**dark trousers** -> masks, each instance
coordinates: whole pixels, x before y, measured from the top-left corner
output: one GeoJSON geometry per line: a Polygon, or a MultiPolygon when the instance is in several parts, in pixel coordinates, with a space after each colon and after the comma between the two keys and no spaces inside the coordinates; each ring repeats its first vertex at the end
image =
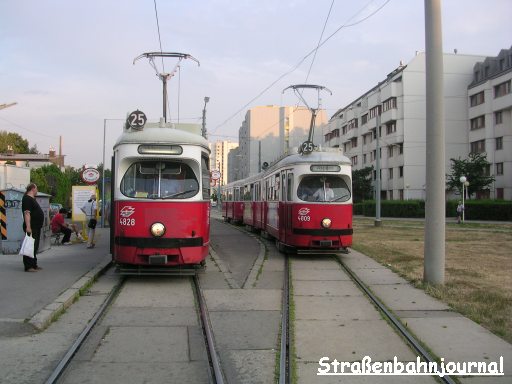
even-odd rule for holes
{"type": "Polygon", "coordinates": [[[69,242],[71,237],[72,231],[70,228],[65,227],[61,227],[60,232],[64,234],[63,238],[61,242],[63,244],[69,242]]]}
{"type": "Polygon", "coordinates": [[[23,262],[25,270],[32,268],[37,268],[38,264],[37,263],[37,259],[36,255],[38,250],[40,238],[41,230],[41,228],[32,228],[32,234],[31,234],[35,241],[34,244],[34,258],[29,257],[27,256],[23,256],[23,262]]]}

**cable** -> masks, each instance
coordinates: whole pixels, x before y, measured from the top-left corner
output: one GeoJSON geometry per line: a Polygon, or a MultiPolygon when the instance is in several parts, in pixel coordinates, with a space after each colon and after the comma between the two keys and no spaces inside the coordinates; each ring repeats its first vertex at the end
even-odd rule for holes
{"type": "Polygon", "coordinates": [[[313,65],[315,61],[318,50],[323,37],[324,32],[332,10],[334,4],[334,0],[332,0],[330,8],[321,33],[316,49],[306,77],[305,81],[306,85],[313,65]]]}
{"type": "Polygon", "coordinates": [[[24,127],[9,120],[2,117],[0,117],[0,120],[2,120],[10,124],[27,131],[32,133],[37,134],[41,136],[53,139],[55,139],[58,137],[56,136],[52,136],[43,134],[37,131],[32,130],[28,128],[24,127]]]}
{"type": "MultiPolygon", "coordinates": [[[[294,66],[289,70],[280,76],[268,86],[261,91],[258,95],[253,98],[238,110],[230,116],[223,122],[215,127],[210,134],[215,133],[217,129],[224,125],[231,120],[250,105],[254,101],[266,92],[278,82],[285,77],[293,72],[312,54],[321,47],[343,28],[351,27],[359,24],[365,21],[374,15],[378,12],[392,0],[386,0],[383,4],[374,11],[367,16],[362,19],[355,22],[351,24],[344,24],[319,44],[305,56],[294,66]]],[[[359,11],[352,16],[349,20],[350,20],[367,8],[369,4],[373,2],[373,0],[368,3],[359,11]]]]}
{"type": "MultiPolygon", "coordinates": [[[[156,19],[157,28],[159,43],[160,48],[160,52],[163,53],[161,41],[161,38],[159,24],[158,14],[156,0],[154,0],[155,15],[156,19]]],[[[161,57],[163,71],[165,74],[165,69],[163,57],[161,57]]]]}

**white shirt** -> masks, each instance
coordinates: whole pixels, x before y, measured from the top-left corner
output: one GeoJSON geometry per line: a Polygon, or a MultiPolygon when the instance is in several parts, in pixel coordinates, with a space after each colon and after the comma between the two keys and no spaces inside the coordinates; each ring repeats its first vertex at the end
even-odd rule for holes
{"type": "Polygon", "coordinates": [[[95,212],[97,208],[97,204],[95,200],[91,200],[89,203],[89,201],[85,203],[83,207],[81,209],[85,214],[87,217],[87,219],[95,218],[96,217],[95,212]]]}

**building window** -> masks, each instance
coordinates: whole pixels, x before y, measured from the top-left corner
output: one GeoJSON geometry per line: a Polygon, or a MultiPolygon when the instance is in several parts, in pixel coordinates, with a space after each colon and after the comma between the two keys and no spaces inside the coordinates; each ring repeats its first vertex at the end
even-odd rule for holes
{"type": "Polygon", "coordinates": [[[397,107],[397,101],[396,97],[392,97],[386,100],[382,103],[384,112],[391,109],[396,109],[397,107]]]}
{"type": "Polygon", "coordinates": [[[348,130],[350,130],[358,127],[358,122],[357,118],[355,118],[351,120],[348,123],[348,130]]]}
{"type": "Polygon", "coordinates": [[[381,114],[381,106],[379,105],[370,109],[369,114],[369,118],[371,119],[381,114]]]}
{"type": "Polygon", "coordinates": [[[404,191],[403,189],[399,189],[399,200],[404,200],[404,191]]]}
{"type": "Polygon", "coordinates": [[[482,170],[482,175],[485,176],[490,176],[490,164],[487,164],[482,170]]]}
{"type": "Polygon", "coordinates": [[[347,132],[347,126],[346,125],[342,127],[342,133],[344,136],[347,132]]]}
{"type": "Polygon", "coordinates": [[[485,152],[485,140],[478,140],[480,141],[471,142],[470,145],[470,152],[473,153],[481,153],[485,152]]]}
{"type": "Polygon", "coordinates": [[[351,138],[351,146],[352,148],[356,148],[358,144],[358,140],[357,137],[355,138],[351,138]]]}
{"type": "Polygon", "coordinates": [[[367,162],[367,154],[363,154],[363,164],[366,164],[367,162]]]}
{"type": "Polygon", "coordinates": [[[509,80],[507,81],[502,83],[495,86],[494,89],[494,94],[495,98],[496,98],[509,94],[511,91],[511,80],[509,80]]]}
{"type": "Polygon", "coordinates": [[[346,151],[347,153],[348,143],[344,143],[343,146],[343,150],[346,154],[346,151]]]}
{"type": "Polygon", "coordinates": [[[389,190],[388,193],[389,191],[389,200],[393,200],[393,190],[389,190]]]}
{"type": "Polygon", "coordinates": [[[503,175],[503,163],[496,163],[496,175],[503,175]]]}
{"type": "Polygon", "coordinates": [[[358,164],[358,156],[353,156],[351,159],[353,167],[354,166],[358,164]]]}
{"type": "Polygon", "coordinates": [[[393,168],[389,168],[389,179],[393,179],[393,168]]]}
{"type": "Polygon", "coordinates": [[[388,158],[394,157],[393,156],[393,146],[388,146],[388,158]]]}
{"type": "Polygon", "coordinates": [[[368,114],[364,114],[363,116],[362,114],[361,120],[361,124],[363,125],[367,123],[368,119],[368,114]]]}
{"type": "Polygon", "coordinates": [[[399,177],[402,178],[403,178],[403,166],[400,166],[399,169],[399,177]]]}
{"type": "Polygon", "coordinates": [[[367,143],[367,136],[365,135],[363,135],[363,145],[366,145],[367,143]]]}
{"type": "Polygon", "coordinates": [[[496,150],[502,150],[503,148],[503,137],[497,137],[496,139],[495,137],[496,150]]]}
{"type": "Polygon", "coordinates": [[[386,134],[388,135],[396,132],[396,121],[393,121],[386,123],[386,134]]]}
{"type": "Polygon", "coordinates": [[[504,188],[496,188],[496,199],[504,199],[504,188]]]}
{"type": "Polygon", "coordinates": [[[484,91],[482,91],[474,95],[470,96],[470,107],[473,107],[484,103],[485,102],[484,91]]]}
{"type": "Polygon", "coordinates": [[[471,130],[475,130],[486,127],[485,126],[485,116],[483,115],[481,116],[479,116],[470,120],[470,124],[471,130]]]}
{"type": "Polygon", "coordinates": [[[502,111],[498,111],[494,113],[495,123],[495,125],[498,125],[503,123],[503,118],[502,111]]]}

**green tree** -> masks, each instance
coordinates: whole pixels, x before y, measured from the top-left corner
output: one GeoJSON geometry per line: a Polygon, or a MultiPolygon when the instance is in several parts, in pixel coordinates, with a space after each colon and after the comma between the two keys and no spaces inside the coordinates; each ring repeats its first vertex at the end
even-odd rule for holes
{"type": "Polygon", "coordinates": [[[31,170],[31,181],[36,183],[40,192],[46,193],[52,196],[51,201],[57,203],[67,206],[69,205],[69,199],[71,192],[71,182],[67,175],[60,170],[56,165],[52,164],[31,170]]]}
{"type": "Polygon", "coordinates": [[[460,181],[460,176],[465,176],[469,182],[467,195],[470,197],[475,193],[489,189],[489,185],[493,183],[495,179],[494,176],[489,175],[490,164],[487,160],[485,153],[470,153],[467,159],[457,159],[451,158],[450,161],[452,162],[451,169],[451,173],[447,175],[447,190],[452,191],[457,191],[462,196],[462,184],[460,181]]]}
{"type": "Polygon", "coordinates": [[[372,180],[373,166],[369,166],[358,170],[352,170],[353,197],[354,202],[358,202],[373,198],[372,197],[372,180]]]}
{"type": "Polygon", "coordinates": [[[5,131],[0,131],[0,153],[6,153],[11,147],[14,153],[21,154],[36,154],[38,153],[36,145],[30,149],[28,141],[21,136],[19,134],[5,131]]]}

